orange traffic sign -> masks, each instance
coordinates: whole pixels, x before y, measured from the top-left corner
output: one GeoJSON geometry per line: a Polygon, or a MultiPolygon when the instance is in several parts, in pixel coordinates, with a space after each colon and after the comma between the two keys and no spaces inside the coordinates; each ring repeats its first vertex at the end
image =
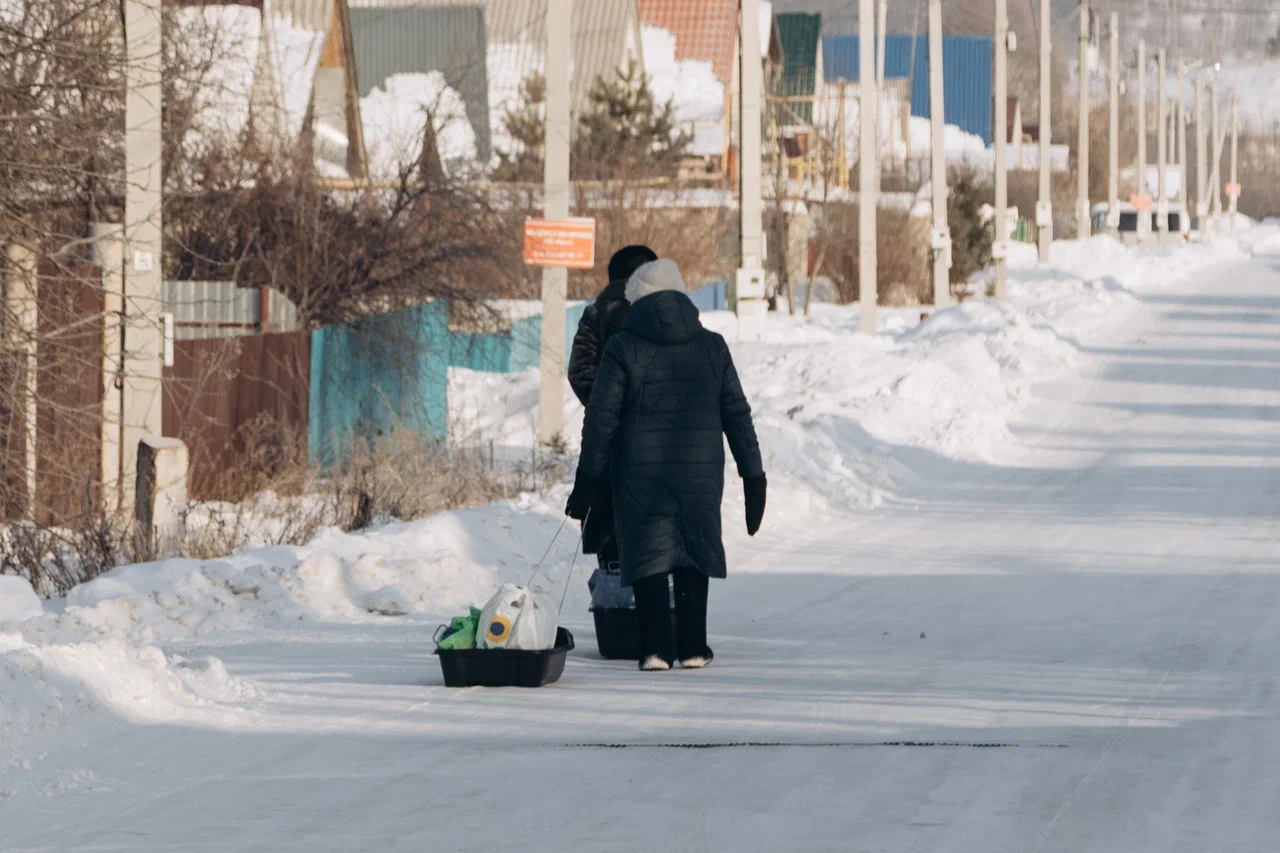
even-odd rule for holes
{"type": "Polygon", "coordinates": [[[1225,186],[1225,193],[1228,197],[1237,198],[1241,195],[1241,184],[1237,182],[1228,182],[1225,186]]]}
{"type": "Polygon", "coordinates": [[[1152,197],[1147,194],[1133,194],[1130,198],[1130,202],[1134,209],[1139,211],[1148,210],[1152,207],[1152,197]]]}
{"type": "Polygon", "coordinates": [[[524,259],[527,264],[534,266],[590,269],[594,267],[595,218],[574,218],[559,220],[527,218],[525,222],[524,259]]]}

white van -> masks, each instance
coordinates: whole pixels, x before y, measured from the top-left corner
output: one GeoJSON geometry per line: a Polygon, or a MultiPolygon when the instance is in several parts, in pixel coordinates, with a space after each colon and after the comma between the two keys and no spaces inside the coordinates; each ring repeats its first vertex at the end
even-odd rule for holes
{"type": "MultiPolygon", "coordinates": [[[[1119,238],[1127,245],[1135,245],[1138,241],[1139,215],[1149,215],[1151,234],[1154,239],[1159,221],[1159,212],[1154,208],[1140,213],[1129,201],[1121,201],[1119,205],[1119,238]]],[[[1165,242],[1185,241],[1189,238],[1190,228],[1190,219],[1183,204],[1178,202],[1167,202],[1167,231],[1165,242]]],[[[1105,202],[1094,205],[1092,209],[1091,224],[1093,233],[1106,233],[1110,230],[1108,226],[1109,205],[1105,202]]]]}

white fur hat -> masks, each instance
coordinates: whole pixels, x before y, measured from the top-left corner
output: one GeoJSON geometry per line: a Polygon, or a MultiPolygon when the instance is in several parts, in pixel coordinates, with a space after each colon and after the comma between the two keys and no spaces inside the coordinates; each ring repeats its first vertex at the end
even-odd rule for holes
{"type": "Polygon", "coordinates": [[[646,296],[663,291],[686,292],[686,286],[677,264],[669,259],[659,259],[640,266],[630,277],[625,288],[625,297],[628,302],[633,304],[646,296]]]}

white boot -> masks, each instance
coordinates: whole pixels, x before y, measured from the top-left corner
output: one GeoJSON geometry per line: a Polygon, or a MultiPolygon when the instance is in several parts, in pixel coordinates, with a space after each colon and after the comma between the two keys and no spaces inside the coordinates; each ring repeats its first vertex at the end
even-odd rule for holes
{"type": "Polygon", "coordinates": [[[668,671],[671,667],[669,663],[661,657],[657,655],[649,655],[640,663],[640,670],[648,672],[657,672],[668,671]]]}

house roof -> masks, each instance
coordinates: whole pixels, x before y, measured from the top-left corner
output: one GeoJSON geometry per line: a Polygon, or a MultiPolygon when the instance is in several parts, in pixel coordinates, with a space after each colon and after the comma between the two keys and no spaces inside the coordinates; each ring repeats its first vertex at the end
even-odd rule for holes
{"type": "Polygon", "coordinates": [[[676,39],[675,60],[698,60],[711,62],[715,77],[729,90],[734,74],[733,65],[738,34],[738,0],[639,0],[639,16],[642,24],[661,28],[671,33],[676,39]]]}
{"type": "Polygon", "coordinates": [[[489,87],[486,63],[486,35],[483,9],[478,6],[434,7],[417,5],[385,8],[353,8],[350,13],[359,97],[363,98],[376,88],[384,88],[387,79],[395,74],[440,72],[449,86],[463,97],[467,119],[475,132],[477,154],[482,162],[487,162],[490,155],[489,87]]]}
{"type": "MultiPolygon", "coordinates": [[[[483,10],[487,44],[491,121],[518,95],[519,83],[531,75],[542,73],[547,42],[545,27],[547,0],[473,0],[469,4],[455,0],[349,0],[352,9],[384,9],[407,6],[472,6],[483,10]]],[[[573,48],[572,101],[575,111],[580,111],[586,104],[590,90],[597,77],[609,74],[633,60],[643,64],[640,48],[637,0],[582,0],[573,4],[572,23],[573,48]]]]}

